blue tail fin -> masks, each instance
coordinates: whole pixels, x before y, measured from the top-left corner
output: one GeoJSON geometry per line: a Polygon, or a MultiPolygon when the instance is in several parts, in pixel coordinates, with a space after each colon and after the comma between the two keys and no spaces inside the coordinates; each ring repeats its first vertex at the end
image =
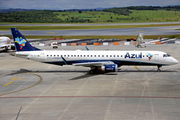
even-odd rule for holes
{"type": "Polygon", "coordinates": [[[41,50],[32,46],[31,45],[26,39],[18,30],[17,28],[9,28],[11,29],[11,33],[13,38],[16,50],[17,51],[38,51],[41,50]]]}

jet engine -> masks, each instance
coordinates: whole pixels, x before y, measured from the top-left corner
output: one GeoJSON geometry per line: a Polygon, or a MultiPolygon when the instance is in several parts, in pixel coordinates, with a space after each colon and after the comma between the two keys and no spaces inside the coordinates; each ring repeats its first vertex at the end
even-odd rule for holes
{"type": "Polygon", "coordinates": [[[102,66],[101,65],[101,70],[105,72],[117,72],[117,64],[110,64],[102,66]]]}

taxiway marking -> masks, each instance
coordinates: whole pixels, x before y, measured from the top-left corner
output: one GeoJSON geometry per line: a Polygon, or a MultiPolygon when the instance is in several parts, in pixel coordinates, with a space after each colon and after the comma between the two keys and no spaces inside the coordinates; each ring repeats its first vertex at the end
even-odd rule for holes
{"type": "MultiPolygon", "coordinates": [[[[40,80],[38,82],[31,86],[26,88],[15,91],[10,92],[2,94],[0,94],[0,96],[1,96],[14,93],[22,91],[33,87],[37,85],[42,81],[42,77],[39,75],[32,73],[25,73],[27,74],[31,74],[36,76],[40,78],[40,80]]],[[[9,82],[9,84],[10,84],[10,83],[9,82]]]]}
{"type": "Polygon", "coordinates": [[[13,82],[15,82],[12,80],[21,80],[25,77],[15,77],[11,79],[12,81],[2,86],[7,86],[13,82]]]}
{"type": "Polygon", "coordinates": [[[141,71],[141,70],[137,68],[137,66],[134,67],[139,71],[141,71]]]}
{"type": "Polygon", "coordinates": [[[10,80],[21,80],[25,77],[15,77],[10,80]]]}
{"type": "Polygon", "coordinates": [[[13,82],[15,81],[12,81],[8,83],[2,86],[7,86],[13,82]]]}

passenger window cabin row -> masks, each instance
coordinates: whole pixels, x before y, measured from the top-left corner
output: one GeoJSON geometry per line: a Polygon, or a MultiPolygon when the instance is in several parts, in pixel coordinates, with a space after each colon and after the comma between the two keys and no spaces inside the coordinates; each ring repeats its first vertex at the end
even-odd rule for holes
{"type": "MultiPolygon", "coordinates": [[[[60,56],[65,57],[123,57],[123,55],[47,55],[47,57],[62,57],[60,56]]],[[[144,55],[143,56],[144,58],[144,55]]]]}
{"type": "Polygon", "coordinates": [[[60,56],[65,57],[123,57],[123,55],[47,55],[47,57],[62,57],[60,56]]]}
{"type": "MultiPolygon", "coordinates": [[[[123,57],[123,55],[47,55],[47,57],[62,57],[60,56],[65,57],[123,57]]],[[[165,55],[169,57],[171,55],[165,55]]],[[[145,55],[141,56],[144,57],[145,57],[145,55]]],[[[163,55],[163,57],[164,57],[164,56],[163,55]]]]}

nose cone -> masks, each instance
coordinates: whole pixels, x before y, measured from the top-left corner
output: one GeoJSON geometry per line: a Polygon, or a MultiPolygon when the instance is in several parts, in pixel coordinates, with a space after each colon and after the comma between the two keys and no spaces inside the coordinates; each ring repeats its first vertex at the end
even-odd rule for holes
{"type": "Polygon", "coordinates": [[[172,58],[173,65],[174,64],[178,64],[180,62],[174,58],[172,58]]]}

